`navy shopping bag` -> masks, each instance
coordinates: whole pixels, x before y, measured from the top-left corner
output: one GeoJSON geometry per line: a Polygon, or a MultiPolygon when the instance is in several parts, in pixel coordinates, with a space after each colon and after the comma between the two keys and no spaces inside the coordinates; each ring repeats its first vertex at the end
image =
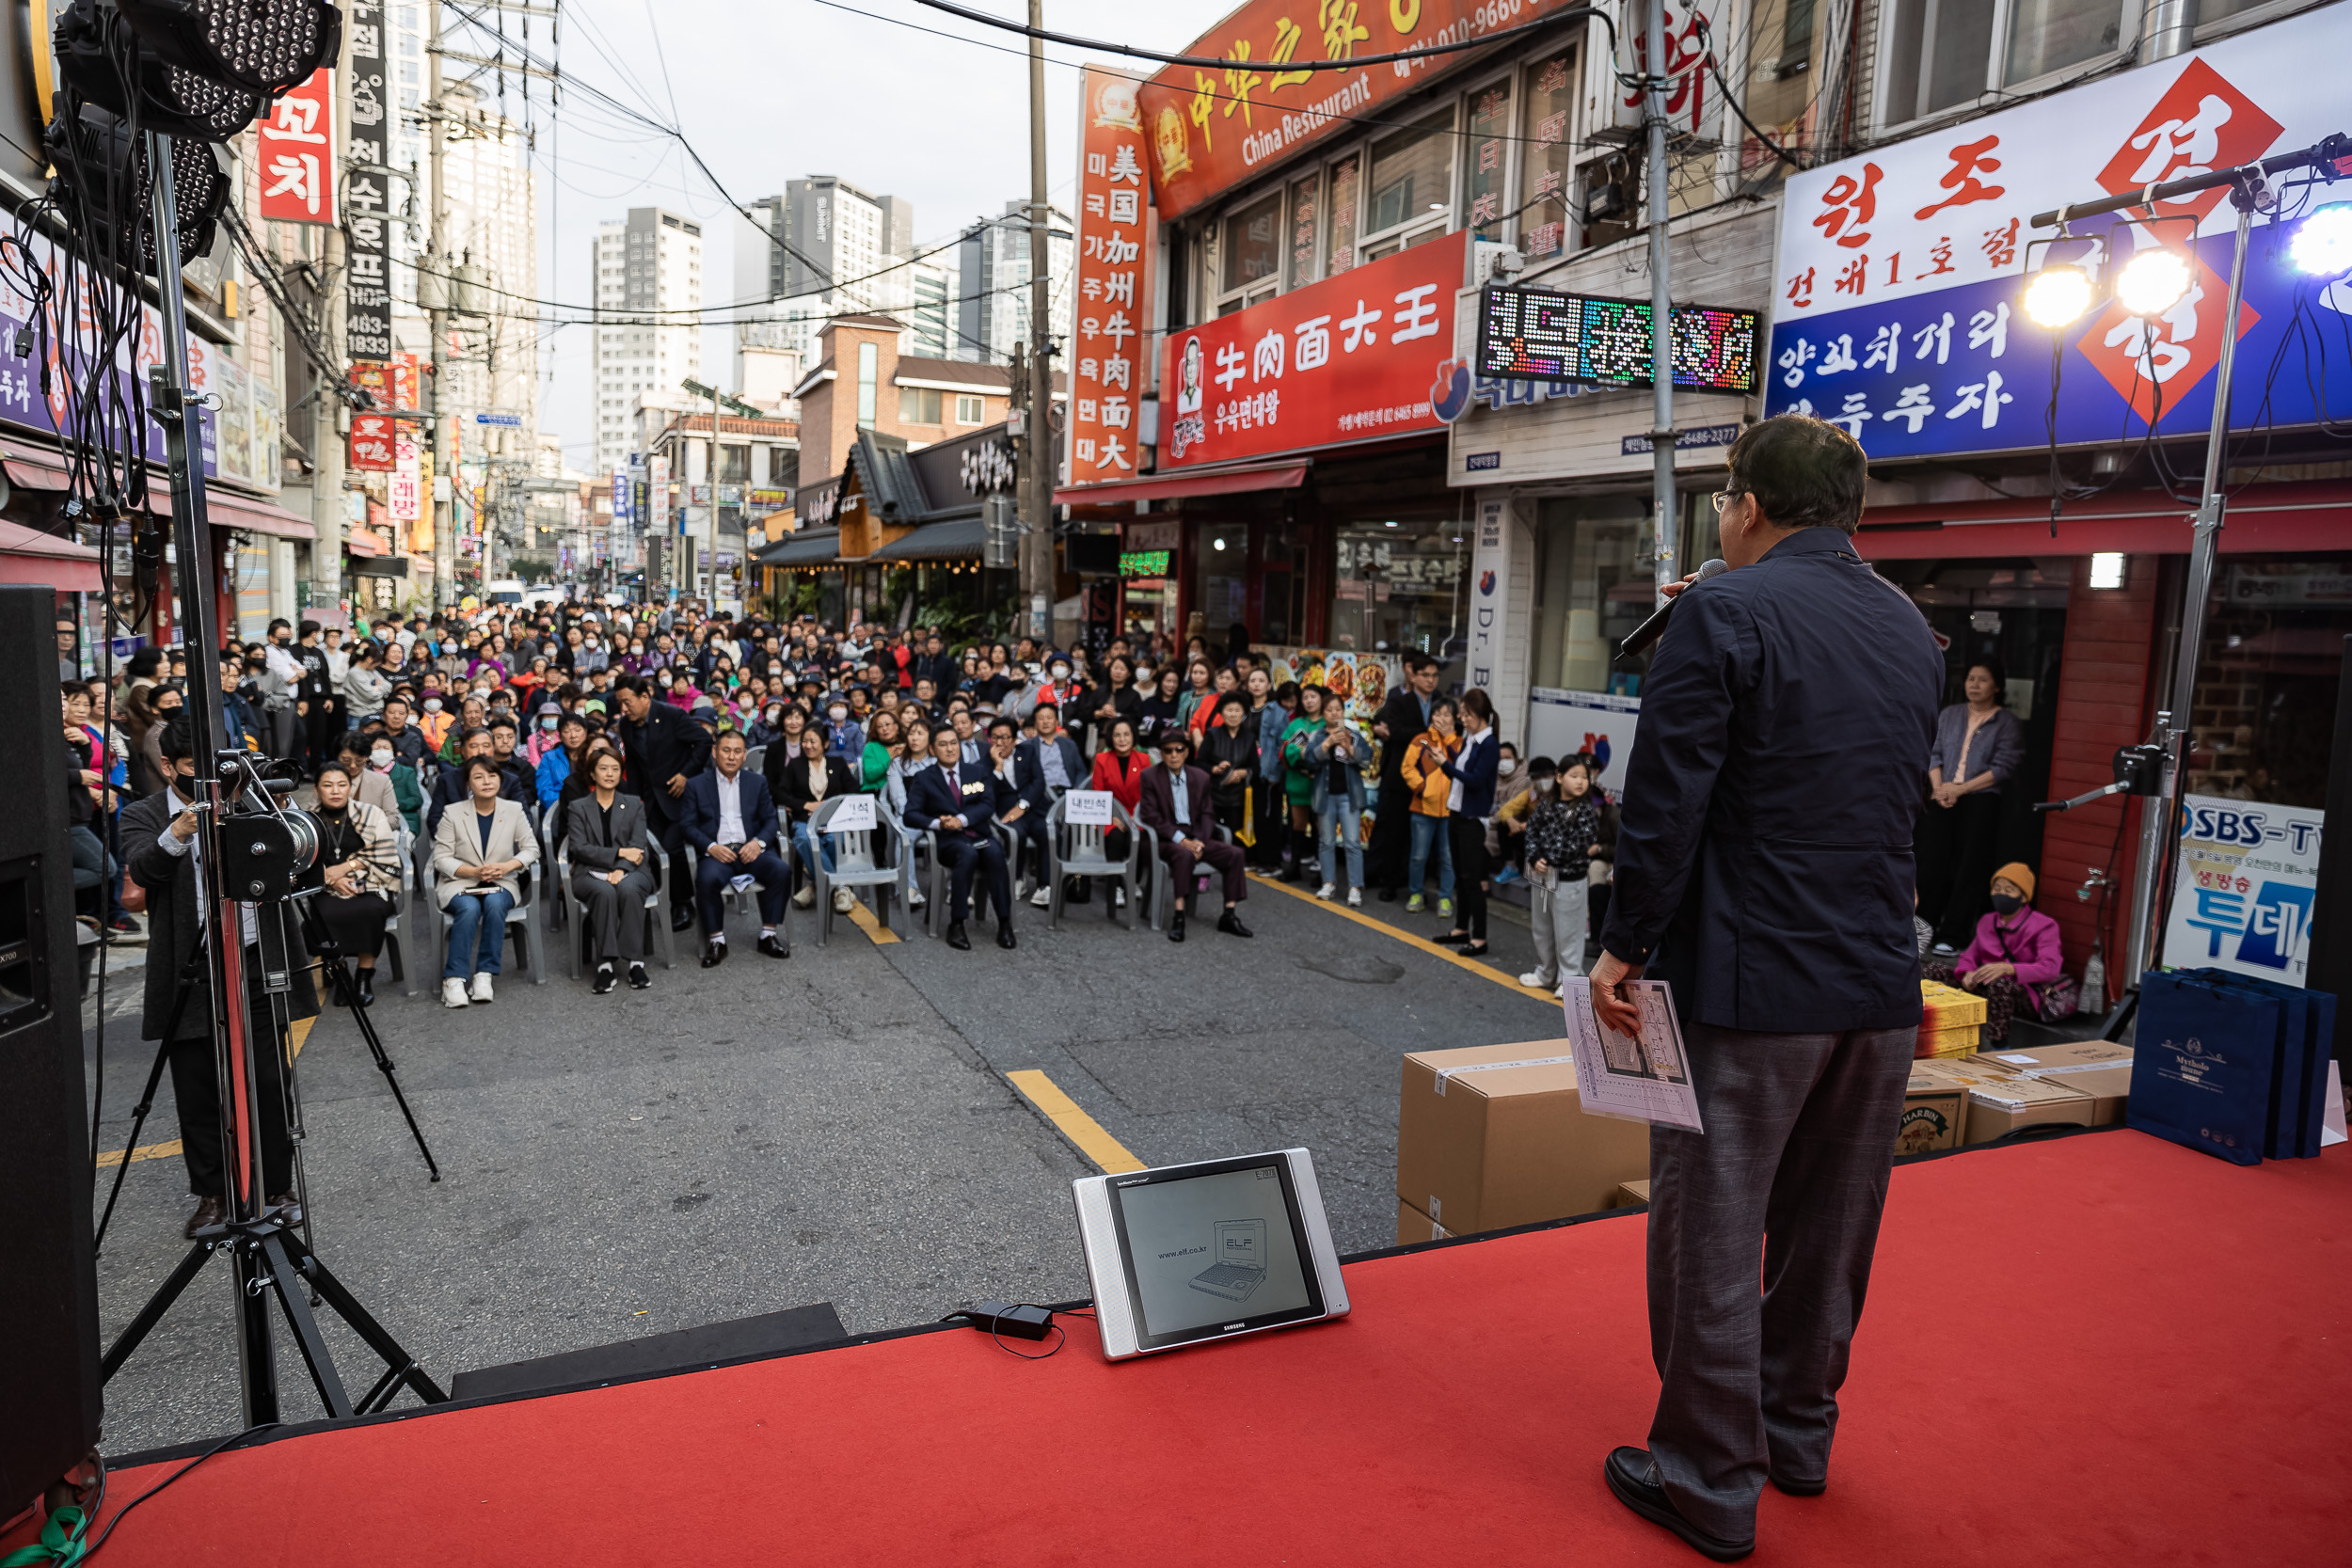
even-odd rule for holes
{"type": "Polygon", "coordinates": [[[2290,986],[2279,981],[2211,969],[2189,971],[2186,976],[2224,989],[2248,990],[2277,998],[2283,1009],[2281,1040],[2272,1098],[2271,1134],[2265,1155],[2271,1158],[2316,1157],[2324,1117],[2328,1066],[2332,1053],[2336,998],[2330,993],[2290,986]]]}
{"type": "Polygon", "coordinates": [[[2281,1005],[2273,997],[2182,974],[2153,971],[2142,976],[2127,1122],[2129,1126],[2241,1164],[2259,1164],[2268,1135],[2283,1024],[2281,1005]]]}

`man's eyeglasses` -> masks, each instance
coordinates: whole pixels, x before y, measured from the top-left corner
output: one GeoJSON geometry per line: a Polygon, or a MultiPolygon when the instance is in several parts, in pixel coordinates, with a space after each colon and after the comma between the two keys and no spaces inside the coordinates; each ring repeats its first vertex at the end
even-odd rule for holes
{"type": "Polygon", "coordinates": [[[1725,512],[1732,500],[1737,498],[1750,493],[1743,489],[1732,488],[1712,493],[1711,499],[1713,509],[1718,515],[1725,512]]]}

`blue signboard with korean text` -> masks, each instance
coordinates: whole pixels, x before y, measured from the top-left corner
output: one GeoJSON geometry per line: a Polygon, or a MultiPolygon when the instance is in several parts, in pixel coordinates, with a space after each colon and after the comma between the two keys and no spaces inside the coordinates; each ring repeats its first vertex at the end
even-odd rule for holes
{"type": "MultiPolygon", "coordinates": [[[[2312,145],[2352,125],[2352,99],[2310,59],[2352,57],[2352,7],[2335,7],[2240,35],[2192,53],[1791,177],[1784,199],[1766,412],[1804,412],[1842,424],[1880,461],[2063,445],[2068,447],[2201,434],[2210,422],[2225,323],[2234,212],[2222,190],[2077,225],[2053,258],[2029,215],[2312,145]],[[2193,250],[2193,280],[2177,303],[2138,316],[2103,290],[2088,314],[2054,334],[2028,321],[2019,301],[2027,272],[2058,259],[2110,274],[2139,248],[2193,250]]],[[[2249,252],[2230,421],[2237,432],[2352,420],[2352,282],[2299,274],[2287,254],[2295,219],[2321,203],[2352,198],[2352,182],[2285,187],[2279,214],[2259,218],[2249,252]]]]}

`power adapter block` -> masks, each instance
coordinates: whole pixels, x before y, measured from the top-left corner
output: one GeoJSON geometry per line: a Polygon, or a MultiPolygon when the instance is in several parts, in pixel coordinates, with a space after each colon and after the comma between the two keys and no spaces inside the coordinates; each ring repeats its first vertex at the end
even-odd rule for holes
{"type": "Polygon", "coordinates": [[[1016,1305],[993,1300],[981,1302],[963,1315],[971,1326],[983,1332],[993,1331],[999,1338],[1043,1340],[1052,1328],[1052,1313],[1044,1307],[1029,1305],[1016,1305]]]}

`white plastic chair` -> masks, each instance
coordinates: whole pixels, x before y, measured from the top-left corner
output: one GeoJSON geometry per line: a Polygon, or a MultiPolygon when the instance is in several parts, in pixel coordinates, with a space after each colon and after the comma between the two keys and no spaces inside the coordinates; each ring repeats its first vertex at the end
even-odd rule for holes
{"type": "MultiPolygon", "coordinates": [[[[524,867],[519,877],[521,895],[505,915],[510,946],[519,945],[534,984],[545,985],[548,982],[537,910],[547,868],[544,859],[539,864],[524,867]],[[514,939],[518,928],[521,936],[518,945],[514,939]]],[[[437,876],[429,854],[422,862],[423,895],[433,955],[445,961],[449,920],[438,897],[437,876]]],[[[430,966],[437,972],[439,964],[430,966]]]]}
{"type": "Polygon", "coordinates": [[[835,914],[832,895],[835,888],[872,888],[880,922],[896,931],[894,899],[901,882],[900,857],[907,851],[898,829],[876,801],[875,829],[834,831],[828,825],[850,796],[838,796],[823,801],[810,818],[811,835],[820,844],[829,839],[834,850],[834,869],[827,871],[821,847],[807,865],[818,915],[818,942],[822,948],[835,914]],[[886,854],[876,855],[878,837],[886,854]]]}
{"type": "MultiPolygon", "coordinates": [[[[1159,853],[1159,836],[1153,830],[1137,822],[1135,831],[1144,851],[1138,861],[1151,879],[1151,929],[1165,930],[1173,912],[1176,895],[1168,863],[1159,853]]],[[[1188,918],[1195,914],[1191,907],[1200,894],[1216,885],[1222,875],[1204,860],[1194,865],[1193,886],[1183,891],[1188,918]]],[[[1232,844],[1232,832],[1221,825],[1212,825],[1204,838],[1232,844]]]]}
{"type": "MultiPolygon", "coordinates": [[[[588,905],[573,887],[568,840],[561,850],[554,873],[572,915],[572,933],[566,942],[568,975],[575,980],[582,977],[584,965],[583,950],[590,938],[588,905]]],[[[670,927],[658,872],[656,884],[646,895],[644,907],[649,939],[649,951],[658,943],[660,961],[665,970],[675,969],[675,936],[670,927]]],[[[648,856],[649,863],[659,860],[658,848],[648,856]]]]}
{"type": "MultiPolygon", "coordinates": [[[[1114,799],[1112,804],[1114,826],[1127,830],[1130,841],[1124,857],[1113,861],[1104,847],[1110,828],[1093,824],[1071,824],[1066,821],[1066,797],[1056,800],[1048,813],[1051,890],[1048,928],[1059,930],[1068,878],[1080,876],[1119,879],[1123,888],[1128,908],[1138,909],[1139,861],[1143,850],[1143,839],[1131,814],[1114,799]]],[[[1105,916],[1116,922],[1119,909],[1104,889],[1105,916]]]]}

